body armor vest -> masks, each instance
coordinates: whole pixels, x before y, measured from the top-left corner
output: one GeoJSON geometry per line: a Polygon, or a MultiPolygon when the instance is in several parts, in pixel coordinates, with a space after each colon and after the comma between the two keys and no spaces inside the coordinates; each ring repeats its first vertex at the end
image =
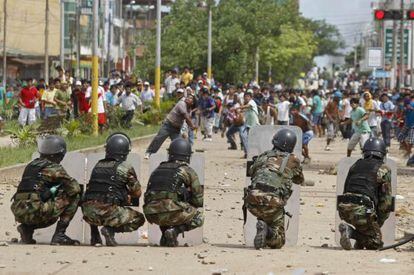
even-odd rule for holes
{"type": "Polygon", "coordinates": [[[286,170],[286,166],[290,156],[290,154],[280,152],[270,151],[265,153],[267,158],[268,159],[274,157],[283,159],[279,167],[274,167],[274,165],[268,165],[267,160],[262,164],[262,168],[259,168],[256,173],[252,179],[252,185],[261,190],[265,192],[273,192],[277,194],[282,197],[289,196],[291,195],[290,187],[291,173],[286,170]]]}
{"type": "Polygon", "coordinates": [[[162,162],[158,168],[151,174],[148,185],[147,192],[161,192],[163,191],[172,193],[181,194],[181,188],[183,187],[183,183],[182,183],[177,176],[177,172],[179,168],[187,165],[183,163],[169,162],[162,162]]]}
{"type": "Polygon", "coordinates": [[[376,208],[378,202],[379,188],[377,181],[377,173],[384,161],[371,158],[368,159],[361,159],[356,162],[350,169],[347,178],[345,182],[344,193],[353,193],[365,195],[369,197],[374,203],[376,208]]]}
{"type": "Polygon", "coordinates": [[[44,168],[48,167],[52,163],[45,159],[36,159],[29,163],[26,167],[23,174],[22,179],[17,188],[17,193],[30,192],[38,192],[42,191],[46,187],[48,183],[43,180],[41,172],[44,168]]]}
{"type": "Polygon", "coordinates": [[[120,205],[125,205],[128,199],[128,191],[125,183],[120,180],[117,173],[117,168],[122,162],[114,160],[103,159],[98,162],[94,168],[89,182],[85,196],[86,200],[95,199],[102,201],[106,203],[110,203],[120,205]]]}

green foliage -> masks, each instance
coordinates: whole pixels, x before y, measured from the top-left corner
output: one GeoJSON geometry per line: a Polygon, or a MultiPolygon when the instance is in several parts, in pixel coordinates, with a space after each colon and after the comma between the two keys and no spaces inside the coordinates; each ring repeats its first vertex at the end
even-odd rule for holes
{"type": "Polygon", "coordinates": [[[138,118],[140,121],[146,125],[160,125],[161,123],[165,118],[168,113],[169,113],[176,103],[174,100],[167,100],[165,101],[161,101],[160,103],[160,107],[158,110],[155,106],[155,103],[153,103],[150,109],[144,113],[140,114],[138,118]]]}
{"type": "MultiPolygon", "coordinates": [[[[269,65],[274,65],[272,79],[290,79],[297,77],[299,72],[307,70],[311,63],[314,56],[326,54],[335,54],[344,44],[336,27],[323,21],[313,21],[302,17],[298,11],[296,1],[255,0],[220,0],[216,6],[214,1],[209,1],[213,16],[213,73],[216,79],[226,82],[234,82],[250,80],[254,77],[256,51],[260,56],[260,76],[267,76],[269,65]],[[268,59],[277,56],[283,63],[281,69],[274,59],[268,59]],[[288,37],[289,41],[285,43],[280,36],[288,37]],[[299,54],[304,54],[303,58],[298,60],[299,54]],[[298,49],[288,49],[297,45],[298,49]],[[306,49],[306,43],[309,43],[309,49],[306,49]],[[281,57],[286,53],[288,57],[281,57]],[[285,66],[290,63],[294,66],[285,66]],[[278,43],[282,43],[280,49],[278,43]]],[[[200,0],[177,0],[172,4],[171,11],[162,21],[162,70],[166,70],[175,67],[191,66],[197,74],[206,70],[207,56],[208,7],[200,8],[200,0]]],[[[143,57],[139,62],[135,72],[142,78],[153,78],[155,58],[155,31],[144,33],[139,39],[139,44],[146,46],[143,57]]]]}
{"type": "Polygon", "coordinates": [[[58,132],[61,136],[66,137],[76,137],[81,135],[82,133],[81,128],[81,124],[80,120],[68,120],[70,121],[65,121],[62,126],[58,132]]]}
{"type": "Polygon", "coordinates": [[[25,147],[36,144],[37,140],[38,133],[35,125],[27,125],[27,126],[16,128],[18,129],[6,130],[6,131],[10,136],[12,140],[12,142],[20,147],[25,147]]]}

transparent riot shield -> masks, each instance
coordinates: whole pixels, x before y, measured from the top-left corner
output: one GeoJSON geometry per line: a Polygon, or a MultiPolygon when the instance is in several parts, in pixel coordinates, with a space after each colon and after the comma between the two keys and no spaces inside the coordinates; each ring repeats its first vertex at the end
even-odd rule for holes
{"type": "MultiPolygon", "coordinates": [[[[201,227],[184,233],[184,238],[181,233],[178,238],[179,245],[184,245],[193,246],[202,244],[203,240],[203,227],[201,227]]],[[[204,185],[204,169],[205,161],[204,156],[197,154],[193,154],[191,158],[190,165],[195,171],[197,173],[201,185],[204,185]]],[[[148,224],[148,240],[150,244],[155,245],[159,245],[160,239],[162,235],[161,231],[158,225],[154,224],[148,224]]],[[[158,167],[160,163],[167,160],[167,154],[160,153],[150,156],[150,163],[149,172],[151,173],[158,167]]]]}
{"type": "MultiPolygon", "coordinates": [[[[117,243],[121,245],[129,245],[138,244],[139,240],[142,235],[143,231],[142,227],[137,230],[139,231],[121,233],[117,233],[115,236],[117,243]]],[[[91,153],[86,155],[87,160],[86,171],[86,178],[87,182],[89,182],[91,175],[93,169],[98,162],[105,157],[105,153],[91,153]]],[[[128,156],[127,161],[134,168],[139,181],[140,180],[141,168],[141,160],[139,155],[131,152],[128,156]]],[[[90,235],[91,233],[89,224],[85,223],[85,243],[89,245],[90,239],[90,235]]],[[[128,206],[138,211],[138,205],[132,205],[128,206]]]]}
{"type": "MultiPolygon", "coordinates": [[[[280,130],[286,128],[291,130],[297,135],[297,141],[293,153],[300,159],[302,159],[302,131],[299,127],[293,126],[266,125],[262,126],[257,126],[251,129],[249,133],[248,144],[248,158],[250,161],[253,157],[273,148],[272,137],[280,130]]],[[[300,204],[300,186],[296,184],[292,184],[292,194],[287,203],[285,209],[292,217],[285,216],[285,226],[286,246],[292,246],[296,245],[298,239],[300,204]]],[[[254,238],[256,234],[256,228],[257,218],[247,211],[247,218],[244,227],[244,235],[246,246],[253,246],[254,238]]],[[[251,185],[251,178],[246,176],[246,186],[251,185]]]]}
{"type": "MultiPolygon", "coordinates": [[[[342,195],[344,190],[344,186],[346,178],[351,167],[359,158],[342,158],[338,164],[337,181],[337,195],[342,195]]],[[[389,218],[386,220],[381,229],[382,235],[382,239],[384,243],[384,246],[394,244],[395,238],[395,223],[396,221],[395,212],[391,212],[389,218]]],[[[395,197],[397,188],[397,166],[396,162],[390,159],[387,159],[386,163],[391,170],[392,197],[395,197]]],[[[336,210],[336,223],[335,238],[336,242],[340,247],[340,235],[338,227],[342,220],[340,219],[338,211],[336,210]]],[[[354,244],[352,240],[352,245],[354,244]]]]}
{"type": "MultiPolygon", "coordinates": [[[[65,156],[61,164],[69,175],[77,180],[79,184],[84,185],[85,181],[85,156],[83,153],[75,152],[68,152],[65,156]]],[[[83,218],[82,212],[79,207],[66,232],[67,235],[73,239],[79,240],[82,243],[84,243],[84,230],[85,224],[82,218],[83,218]]],[[[50,243],[50,242],[55,230],[55,226],[51,226],[49,227],[35,230],[34,235],[34,239],[39,243],[50,243]]],[[[38,153],[34,153],[32,157],[36,159],[39,155],[38,153]]]]}

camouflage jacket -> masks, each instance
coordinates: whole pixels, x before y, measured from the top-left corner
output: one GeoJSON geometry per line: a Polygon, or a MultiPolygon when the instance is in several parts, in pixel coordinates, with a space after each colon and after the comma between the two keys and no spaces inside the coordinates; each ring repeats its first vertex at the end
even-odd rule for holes
{"type": "Polygon", "coordinates": [[[377,209],[378,213],[377,212],[378,218],[378,222],[381,226],[389,216],[393,201],[392,196],[391,173],[391,169],[387,165],[383,164],[380,168],[377,173],[377,181],[380,187],[379,190],[379,197],[377,209]]]}
{"type": "Polygon", "coordinates": [[[136,193],[141,191],[141,185],[137,177],[136,171],[135,170],[130,164],[126,162],[122,162],[118,167],[117,170],[118,178],[126,184],[127,188],[130,193],[136,193]]]}
{"type": "Polygon", "coordinates": [[[285,168],[281,174],[280,169],[286,155],[280,151],[269,150],[260,155],[254,159],[254,163],[250,168],[250,173],[252,180],[252,184],[253,186],[259,183],[272,186],[280,186],[284,188],[291,189],[292,183],[299,184],[303,183],[304,178],[300,161],[294,154],[290,154],[287,156],[287,160],[285,168]]]}
{"type": "MultiPolygon", "coordinates": [[[[81,189],[79,183],[73,178],[69,176],[65,170],[62,165],[52,162],[46,159],[38,158],[34,160],[28,165],[39,166],[43,166],[47,161],[47,166],[41,170],[40,174],[41,176],[41,181],[39,184],[48,182],[49,183],[53,183],[53,185],[61,185],[59,189],[60,189],[69,196],[73,196],[81,193],[81,189]]],[[[39,189],[42,189],[42,186],[39,186],[39,189]]]]}
{"type": "MultiPolygon", "coordinates": [[[[190,167],[189,167],[187,163],[183,162],[178,162],[186,164],[178,168],[177,175],[179,181],[181,181],[188,190],[190,194],[190,198],[188,202],[195,207],[203,207],[203,187],[200,183],[197,173],[190,167]]],[[[145,194],[145,204],[154,201],[159,200],[159,198],[168,198],[170,194],[164,191],[160,192],[153,192],[155,191],[148,192],[148,190],[145,194]]]]}

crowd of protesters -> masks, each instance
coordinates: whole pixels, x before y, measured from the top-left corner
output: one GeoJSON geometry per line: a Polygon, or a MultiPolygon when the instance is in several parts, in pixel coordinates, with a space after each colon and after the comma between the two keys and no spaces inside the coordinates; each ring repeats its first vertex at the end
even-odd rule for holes
{"type": "MultiPolygon", "coordinates": [[[[375,81],[369,78],[361,78],[353,71],[341,74],[335,73],[332,81],[328,82],[325,69],[314,68],[300,78],[294,88],[286,87],[282,84],[270,85],[252,81],[248,83],[224,84],[215,81],[204,73],[196,77],[189,68],[185,66],[180,73],[178,69],[169,70],[165,75],[160,94],[164,100],[177,100],[176,105],[164,121],[160,131],[147,150],[146,157],[158,151],[165,139],[183,135],[193,143],[195,139],[200,138],[206,142],[211,142],[215,136],[225,138],[229,144],[229,150],[243,149],[242,159],[247,157],[249,130],[258,125],[294,125],[300,127],[303,133],[303,154],[305,164],[311,161],[308,146],[313,137],[326,138],[325,151],[332,151],[332,142],[336,139],[343,139],[348,141],[347,156],[351,156],[358,143],[361,147],[370,136],[382,137],[387,146],[391,146],[391,140],[396,138],[407,159],[411,154],[411,150],[414,143],[414,93],[410,87],[390,90],[378,88],[375,81]]],[[[68,118],[75,118],[91,111],[91,82],[84,80],[76,80],[61,68],[57,67],[58,76],[47,85],[43,80],[26,79],[16,86],[8,86],[3,99],[8,102],[16,97],[19,110],[18,120],[20,125],[32,124],[36,121],[58,115],[68,118]]],[[[121,120],[122,126],[128,128],[132,126],[131,122],[137,112],[144,112],[151,107],[155,94],[149,82],[133,78],[114,71],[111,78],[99,81],[98,96],[98,121],[101,129],[107,128],[107,111],[119,107],[123,113],[121,120]]],[[[412,157],[407,164],[414,165],[412,157]]]]}

